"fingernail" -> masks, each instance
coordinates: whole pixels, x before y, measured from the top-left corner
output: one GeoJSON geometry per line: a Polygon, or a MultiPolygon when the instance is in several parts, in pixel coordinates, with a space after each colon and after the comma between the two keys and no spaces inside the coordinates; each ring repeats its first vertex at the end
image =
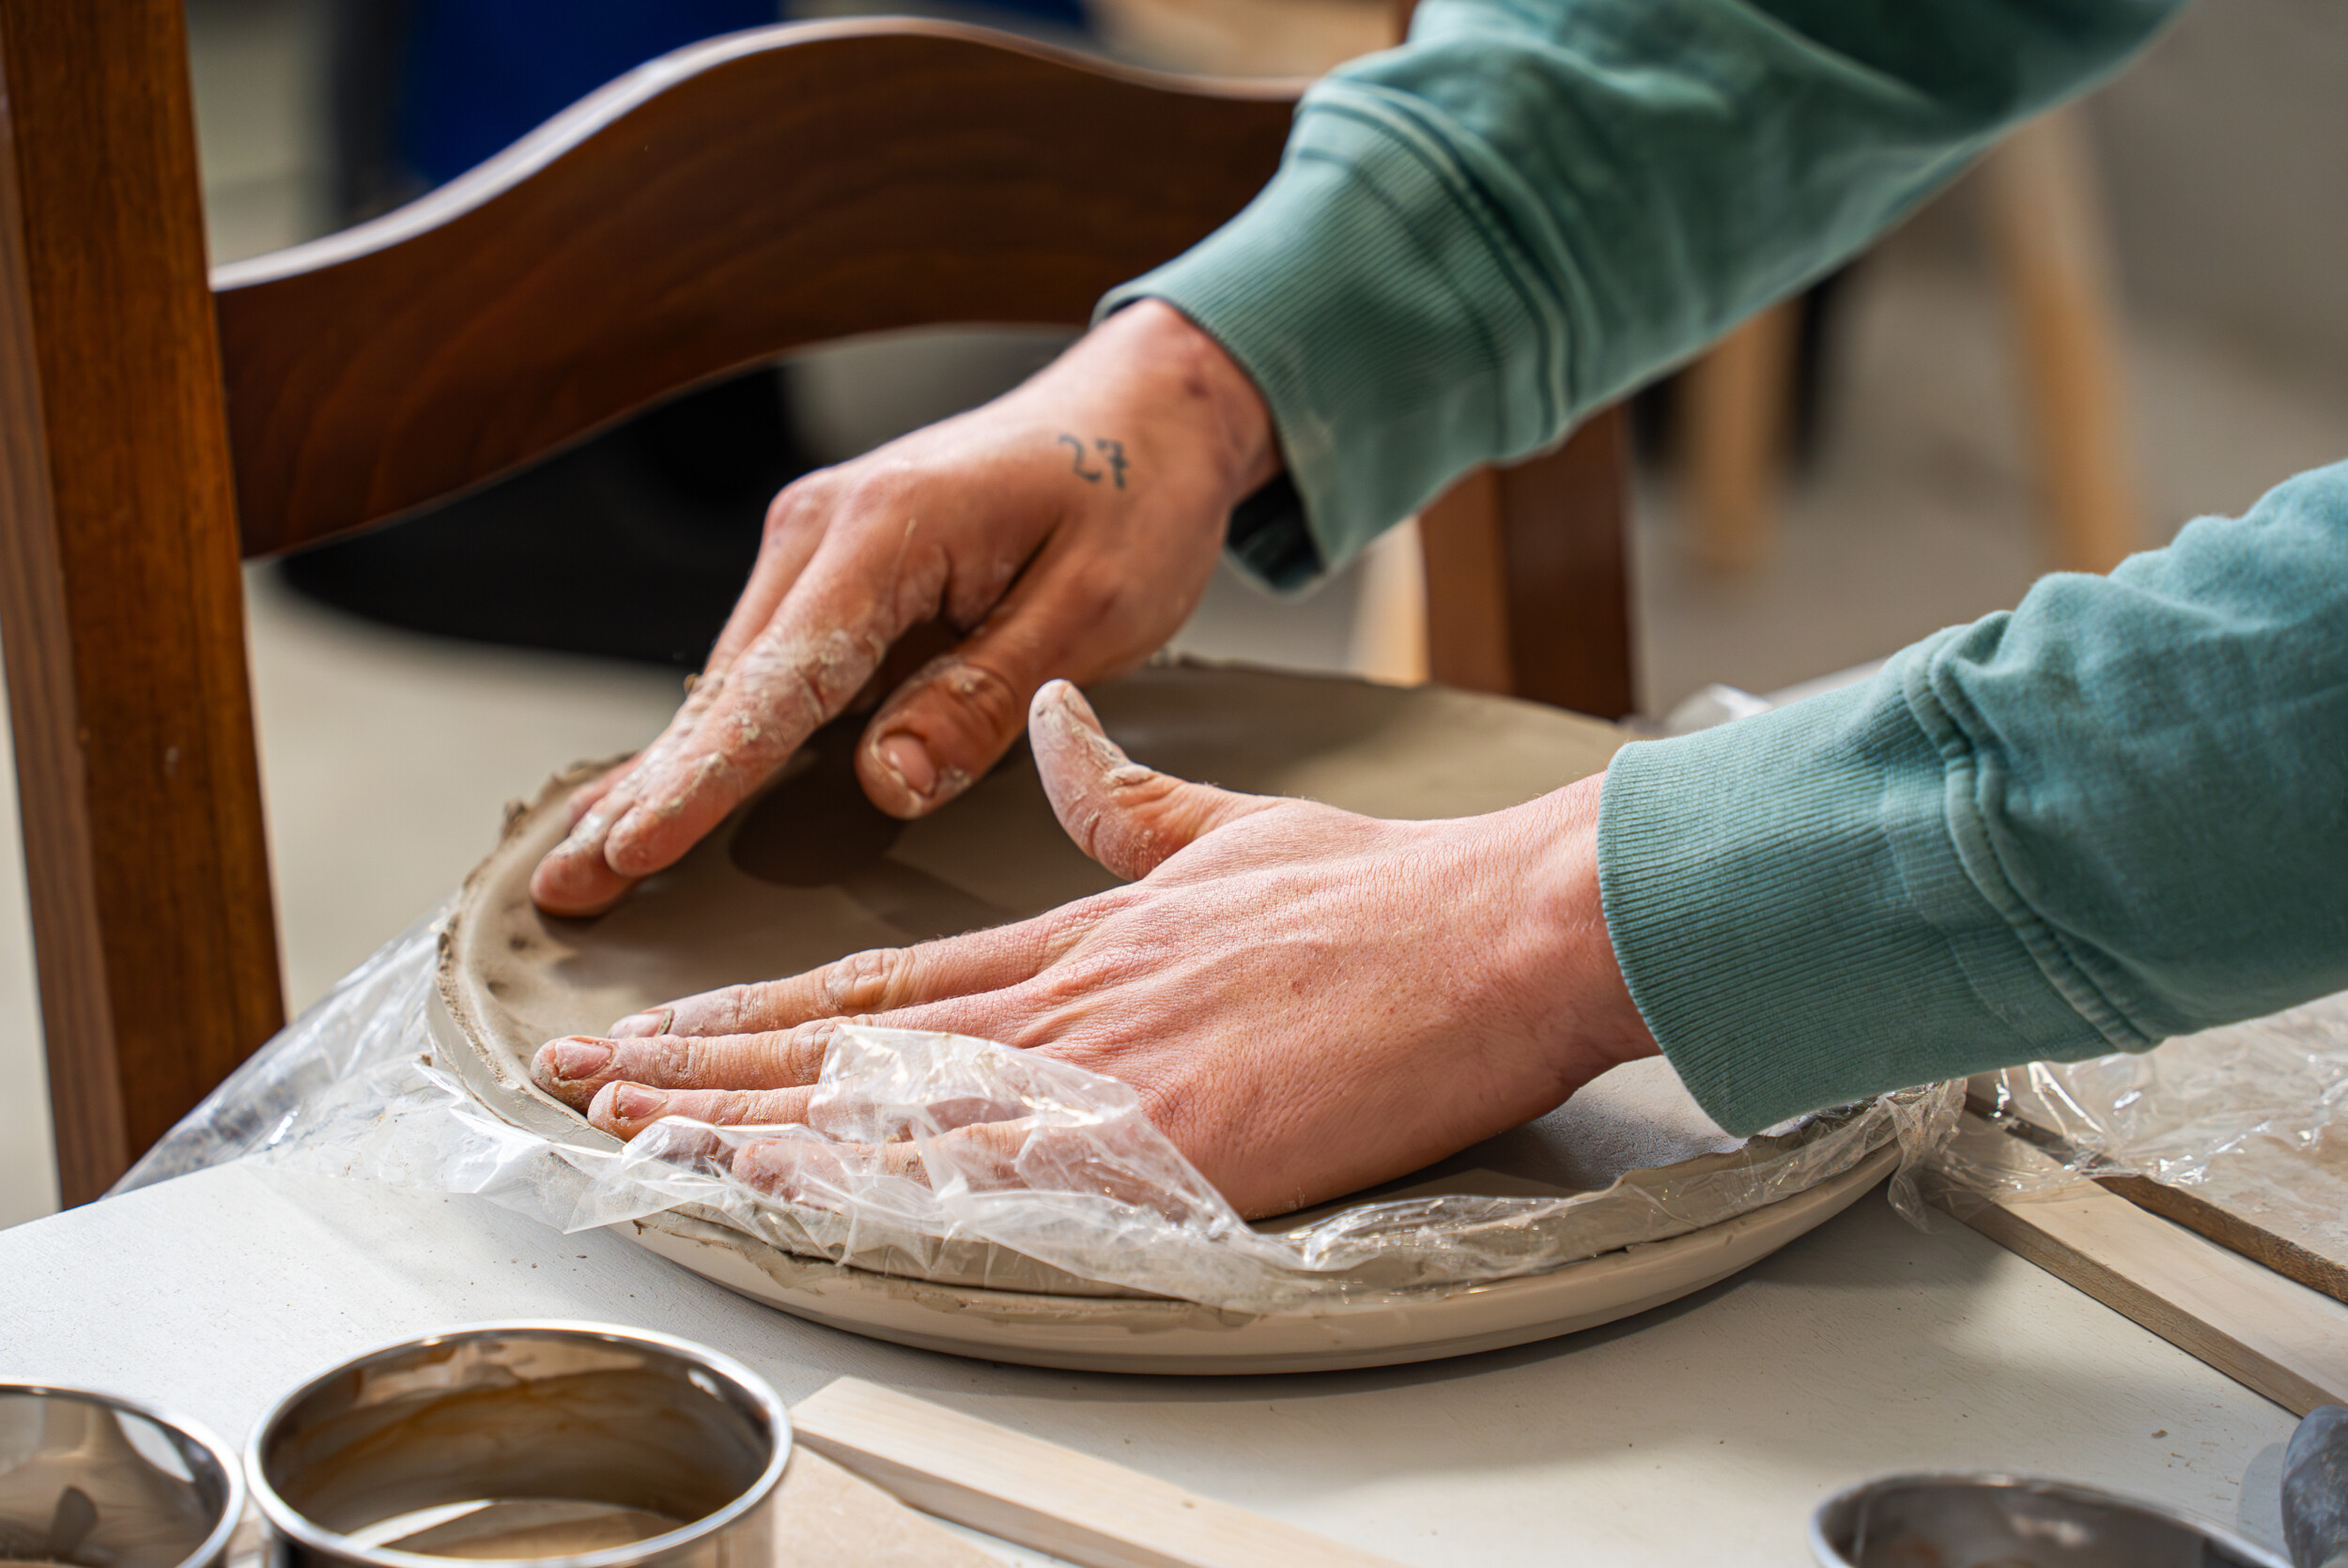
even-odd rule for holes
{"type": "Polygon", "coordinates": [[[571,1083],[592,1077],[607,1068],[612,1060],[613,1051],[608,1044],[582,1037],[572,1037],[548,1043],[546,1053],[558,1079],[571,1083]]]}
{"type": "Polygon", "coordinates": [[[874,751],[881,762],[914,795],[926,798],[933,791],[936,782],[936,771],[928,752],[912,734],[898,732],[884,737],[875,744],[874,751]]]}
{"type": "Polygon", "coordinates": [[[626,1084],[613,1086],[611,1107],[616,1119],[631,1122],[640,1122],[657,1119],[665,1114],[668,1097],[660,1092],[634,1084],[626,1084]]]}
{"type": "Polygon", "coordinates": [[[671,1033],[675,1010],[672,1007],[640,1011],[622,1018],[610,1026],[607,1034],[613,1038],[634,1038],[657,1037],[671,1033]]]}

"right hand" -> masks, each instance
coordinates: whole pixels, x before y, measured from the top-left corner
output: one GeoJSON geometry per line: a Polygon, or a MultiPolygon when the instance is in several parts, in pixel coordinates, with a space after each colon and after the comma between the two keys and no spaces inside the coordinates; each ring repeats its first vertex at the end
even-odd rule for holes
{"type": "Polygon", "coordinates": [[[1279,470],[1268,410],[1244,372],[1210,337],[1167,305],[1146,300],[1116,314],[1034,378],[995,402],[796,482],[775,499],[750,579],[687,700],[654,745],[574,797],[572,832],[536,868],[531,894],[548,914],[584,916],[610,908],[635,881],[671,865],[777,772],[810,733],[875,687],[886,694],[857,746],[856,767],[868,796],[893,816],[917,818],[950,799],[984,773],[1022,732],[1030,697],[1051,678],[1086,682],[1131,669],[1166,642],[1197,604],[1218,554],[1232,507],[1279,470]],[[909,635],[942,625],[953,645],[889,690],[881,684],[887,656],[909,635]]]}

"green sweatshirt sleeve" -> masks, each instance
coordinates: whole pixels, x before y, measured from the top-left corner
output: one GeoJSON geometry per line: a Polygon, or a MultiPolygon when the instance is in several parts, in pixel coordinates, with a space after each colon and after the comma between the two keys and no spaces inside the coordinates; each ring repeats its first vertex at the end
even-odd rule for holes
{"type": "Polygon", "coordinates": [[[2286,482],[2239,520],[2196,520],[2167,549],[2133,557],[2109,576],[2044,577],[2017,607],[1906,649],[1867,684],[1689,737],[1626,747],[1608,774],[1600,819],[1601,885],[1616,953],[1640,1009],[1691,1090],[1725,1127],[1747,1132],[1817,1105],[2034,1058],[2076,1059],[2264,1013],[2348,987],[2348,462],[2286,482]]]}
{"type": "Polygon", "coordinates": [[[1234,525],[1240,558],[1283,586],[1336,565],[1474,465],[1522,456],[1558,440],[1577,418],[1696,350],[1747,313],[1815,278],[1866,243],[2018,119],[2093,83],[2147,38],[2179,0],[1424,0],[1407,46],[1346,65],[1305,94],[1278,175],[1241,216],[1179,259],[1111,293],[1103,312],[1145,296],[1166,300],[1203,327],[1248,371],[1269,404],[1300,507],[1259,509],[1234,525]]]}

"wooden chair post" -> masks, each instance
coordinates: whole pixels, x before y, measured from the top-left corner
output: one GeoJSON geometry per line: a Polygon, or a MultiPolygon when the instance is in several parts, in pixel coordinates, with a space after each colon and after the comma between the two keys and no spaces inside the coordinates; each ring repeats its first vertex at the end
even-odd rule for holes
{"type": "Polygon", "coordinates": [[[1618,718],[1635,710],[1628,563],[1628,464],[1621,411],[1611,408],[1594,417],[1557,450],[1505,469],[1471,472],[1420,515],[1426,571],[1429,674],[1444,684],[1528,698],[1600,717],[1618,718]]]}
{"type": "Polygon", "coordinates": [[[68,1205],[92,1199],[283,1021],[282,1000],[244,652],[238,542],[179,0],[0,0],[0,607],[62,1195],[68,1205]]]}

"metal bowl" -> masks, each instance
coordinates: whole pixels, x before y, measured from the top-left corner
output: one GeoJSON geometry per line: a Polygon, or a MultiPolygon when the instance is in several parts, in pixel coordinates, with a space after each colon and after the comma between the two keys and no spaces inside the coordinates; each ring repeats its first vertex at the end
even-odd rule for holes
{"type": "Polygon", "coordinates": [[[85,1568],[221,1568],[246,1503],[243,1477],[235,1455],[207,1430],[193,1422],[103,1393],[34,1385],[0,1384],[0,1559],[85,1568]]]}
{"type": "Polygon", "coordinates": [[[774,1555],[774,1506],[792,1440],[782,1402],[762,1378],[734,1360],[672,1337],[591,1324],[505,1323],[460,1329],[378,1349],[329,1372],[283,1400],[258,1425],[247,1453],[253,1490],[269,1528],[274,1568],[442,1568],[449,1558],[604,1568],[769,1568],[774,1555]]]}
{"type": "Polygon", "coordinates": [[[1827,1499],[1813,1514],[1809,1533],[1812,1551],[1822,1568],[2291,1568],[2281,1558],[2170,1508],[2073,1483],[1993,1473],[1892,1474],[1846,1489],[1827,1499]]]}

